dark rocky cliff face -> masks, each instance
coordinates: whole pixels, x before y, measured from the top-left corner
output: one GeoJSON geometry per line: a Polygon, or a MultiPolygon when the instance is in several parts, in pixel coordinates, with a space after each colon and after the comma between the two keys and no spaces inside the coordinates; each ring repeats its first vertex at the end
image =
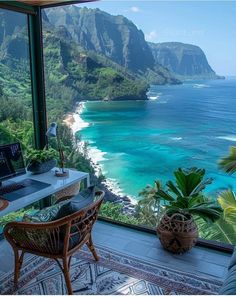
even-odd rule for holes
{"type": "Polygon", "coordinates": [[[4,59],[7,60],[8,55],[12,56],[17,59],[28,59],[28,45],[27,41],[28,33],[26,27],[27,21],[27,17],[22,14],[17,14],[13,12],[9,11],[5,12],[0,10],[0,60],[4,59]]]}
{"type": "Polygon", "coordinates": [[[65,27],[68,31],[75,42],[79,44],[87,50],[102,54],[113,61],[124,67],[135,74],[142,76],[150,82],[158,84],[162,84],[171,83],[169,84],[181,83],[169,71],[157,63],[156,64],[151,50],[148,44],[145,40],[143,32],[136,27],[133,23],[123,16],[113,16],[98,9],[81,8],[74,6],[69,6],[71,7],[50,9],[46,10],[47,17],[51,24],[58,28],[61,27],[65,27]]]}
{"type": "Polygon", "coordinates": [[[156,62],[161,64],[166,67],[172,72],[176,74],[181,78],[185,79],[192,78],[200,78],[204,79],[219,78],[210,66],[204,53],[198,46],[176,42],[167,42],[163,43],[148,43],[151,49],[156,62]]]}
{"type": "Polygon", "coordinates": [[[131,21],[122,16],[113,16],[98,9],[79,8],[74,6],[63,8],[51,9],[47,11],[47,15],[50,22],[56,26],[65,26],[75,41],[82,45],[88,50],[92,50],[101,53],[110,58],[115,62],[133,71],[144,71],[148,68],[153,68],[154,60],[152,53],[144,38],[143,32],[136,27],[131,21]]]}
{"type": "MultiPolygon", "coordinates": [[[[147,91],[149,86],[145,80],[139,78],[123,67],[104,56],[100,54],[86,50],[75,42],[65,26],[60,26],[56,28],[48,22],[45,14],[43,14],[44,53],[46,94],[48,99],[48,105],[53,106],[52,102],[57,101],[61,110],[72,110],[74,102],[81,100],[100,100],[104,99],[108,100],[147,99],[147,91]]],[[[26,24],[27,19],[21,14],[14,19],[11,12],[5,11],[1,14],[0,25],[0,34],[1,38],[0,49],[0,88],[3,94],[9,96],[13,96],[17,86],[21,88],[22,93],[30,97],[30,91],[27,86],[30,86],[29,52],[28,35],[26,24]],[[27,84],[24,84],[27,80],[27,84]]]]}

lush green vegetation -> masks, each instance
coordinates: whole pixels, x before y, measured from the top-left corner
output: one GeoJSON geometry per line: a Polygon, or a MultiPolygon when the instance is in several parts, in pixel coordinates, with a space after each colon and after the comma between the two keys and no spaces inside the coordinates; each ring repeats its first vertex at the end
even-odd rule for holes
{"type": "Polygon", "coordinates": [[[55,149],[51,148],[48,149],[44,148],[43,150],[29,149],[28,151],[27,149],[28,153],[26,156],[26,160],[29,162],[44,162],[57,157],[57,151],[55,149]]]}
{"type": "Polygon", "coordinates": [[[133,216],[131,216],[122,212],[123,207],[122,204],[115,203],[109,202],[105,202],[107,203],[103,203],[100,210],[100,216],[116,221],[134,225],[139,225],[143,223],[133,216]]]}
{"type": "Polygon", "coordinates": [[[223,158],[219,161],[219,165],[220,169],[224,170],[227,173],[232,174],[236,172],[236,148],[235,146],[231,146],[230,148],[229,155],[223,158]]]}

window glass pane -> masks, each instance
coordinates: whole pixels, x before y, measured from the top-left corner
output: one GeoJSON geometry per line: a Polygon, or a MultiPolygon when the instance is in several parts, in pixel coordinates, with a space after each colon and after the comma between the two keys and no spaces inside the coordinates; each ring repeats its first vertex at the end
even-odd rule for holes
{"type": "MultiPolygon", "coordinates": [[[[191,212],[198,226],[200,237],[226,243],[236,243],[235,216],[235,200],[232,194],[227,194],[219,201],[224,209],[230,200],[231,212],[224,220],[218,201],[219,195],[226,189],[236,190],[235,179],[219,167],[219,160],[226,155],[229,148],[235,141],[235,107],[236,85],[235,77],[223,77],[228,74],[234,74],[236,44],[232,40],[231,35],[223,34],[225,43],[221,41],[222,36],[213,33],[216,29],[223,32],[236,30],[234,18],[235,4],[229,3],[223,7],[218,3],[218,9],[226,15],[227,23],[219,23],[217,15],[213,19],[210,7],[205,3],[198,3],[196,9],[181,1],[169,4],[159,1],[140,1],[137,7],[130,1],[120,4],[107,1],[80,5],[48,9],[44,10],[44,46],[48,121],[59,122],[68,167],[90,172],[95,183],[106,192],[106,202],[101,209],[101,215],[117,221],[155,228],[166,210],[166,205],[181,208],[184,213],[191,212]],[[194,168],[205,170],[185,172],[177,169],[194,168]],[[207,219],[215,219],[218,215],[222,216],[213,224],[207,223],[207,219]],[[225,63],[226,43],[231,50],[225,63]],[[207,12],[204,16],[206,22],[199,23],[203,11],[207,12]],[[166,28],[166,20],[171,20],[168,24],[171,29],[166,28]],[[157,180],[161,180],[163,184],[153,183],[157,180]]],[[[235,151],[230,158],[235,162],[235,151]]]]}
{"type": "MultiPolygon", "coordinates": [[[[24,155],[29,148],[34,146],[33,116],[32,109],[31,84],[30,70],[28,30],[27,19],[27,15],[3,9],[0,9],[0,145],[8,144],[16,142],[21,142],[24,155]]],[[[31,210],[33,206],[23,209],[0,218],[0,235],[3,227],[8,221],[20,220],[27,209],[31,210]]]]}
{"type": "Polygon", "coordinates": [[[5,144],[20,141],[25,149],[26,147],[33,146],[34,141],[33,134],[32,109],[31,84],[30,72],[29,53],[28,45],[29,43],[28,38],[27,15],[2,9],[0,9],[0,107],[0,144],[5,144]]]}

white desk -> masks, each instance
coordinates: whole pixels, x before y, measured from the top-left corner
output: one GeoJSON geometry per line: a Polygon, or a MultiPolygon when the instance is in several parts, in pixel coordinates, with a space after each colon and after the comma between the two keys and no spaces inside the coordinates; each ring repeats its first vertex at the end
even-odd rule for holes
{"type": "Polygon", "coordinates": [[[20,198],[14,201],[9,203],[8,207],[1,211],[0,212],[0,217],[12,212],[16,211],[42,199],[55,193],[69,186],[86,179],[87,187],[90,185],[90,178],[89,173],[82,172],[71,170],[70,169],[68,177],[57,177],[54,175],[55,169],[53,169],[46,173],[37,175],[33,175],[29,173],[10,179],[11,181],[18,182],[24,179],[29,178],[43,182],[51,184],[50,186],[41,190],[20,198]]]}

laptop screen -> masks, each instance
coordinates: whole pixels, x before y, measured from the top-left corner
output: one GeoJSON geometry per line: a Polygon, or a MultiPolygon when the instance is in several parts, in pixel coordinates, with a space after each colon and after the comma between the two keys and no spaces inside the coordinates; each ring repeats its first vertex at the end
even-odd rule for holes
{"type": "Polygon", "coordinates": [[[23,156],[20,143],[15,143],[11,144],[5,145],[0,146],[0,181],[16,176],[21,175],[26,173],[25,168],[23,156]]]}

